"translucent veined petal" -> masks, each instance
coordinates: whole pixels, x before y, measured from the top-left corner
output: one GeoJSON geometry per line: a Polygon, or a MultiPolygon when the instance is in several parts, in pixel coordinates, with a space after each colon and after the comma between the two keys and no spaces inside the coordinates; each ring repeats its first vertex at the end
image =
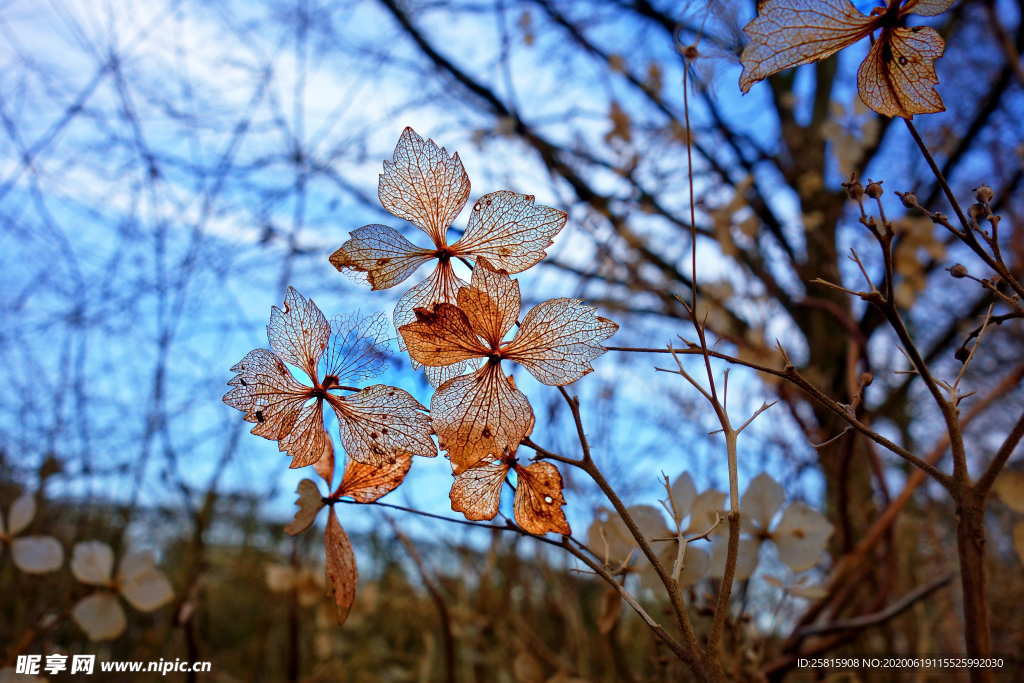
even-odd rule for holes
{"type": "Polygon", "coordinates": [[[411,222],[429,235],[437,247],[445,245],[445,232],[464,207],[470,192],[470,182],[457,153],[450,156],[446,149],[437,145],[433,140],[421,138],[412,128],[406,127],[396,146],[392,161],[384,161],[384,169],[379,178],[378,197],[384,207],[395,216],[411,222]]]}
{"type": "Polygon", "coordinates": [[[494,268],[514,274],[525,270],[542,260],[555,235],[564,227],[568,216],[564,211],[535,203],[535,197],[508,191],[499,191],[484,195],[474,204],[466,231],[458,242],[452,246],[452,251],[474,259],[481,257],[486,258],[494,268]]]}
{"type": "Polygon", "coordinates": [[[875,27],[878,18],[865,16],[847,0],[765,0],[759,4],[757,17],[744,27],[744,31],[750,38],[741,55],[742,71],[739,82],[741,91],[746,93],[753,84],[783,70],[827,58],[841,49],[867,36],[875,27]]]}

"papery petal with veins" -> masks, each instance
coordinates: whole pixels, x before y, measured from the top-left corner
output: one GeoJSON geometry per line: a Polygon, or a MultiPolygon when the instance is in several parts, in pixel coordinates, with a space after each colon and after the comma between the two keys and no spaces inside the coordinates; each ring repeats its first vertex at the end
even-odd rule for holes
{"type": "Polygon", "coordinates": [[[933,28],[917,26],[909,28],[897,25],[907,14],[936,15],[952,6],[951,0],[909,0],[901,4],[892,0],[881,11],[865,16],[847,0],[766,0],[758,6],[758,16],[743,29],[752,38],[740,56],[744,68],[740,78],[740,88],[745,93],[756,82],[788,68],[821,60],[878,30],[879,34],[858,71],[858,89],[861,100],[873,110],[886,116],[910,118],[916,114],[937,112],[945,109],[942,99],[934,87],[938,82],[933,62],[944,54],[944,41],[933,28]]]}
{"type": "Polygon", "coordinates": [[[329,260],[339,272],[348,269],[365,273],[372,290],[380,290],[392,287],[402,282],[421,266],[434,258],[433,250],[418,247],[403,236],[396,230],[388,226],[377,224],[372,224],[361,227],[350,233],[350,239],[331,255],[329,260]]]}
{"type": "Polygon", "coordinates": [[[348,536],[341,526],[333,507],[330,510],[324,541],[326,561],[325,566],[326,583],[335,603],[337,622],[344,625],[354,601],[358,579],[355,556],[348,536]]]}
{"type": "Polygon", "coordinates": [[[323,414],[323,406],[321,401],[316,401],[302,407],[290,429],[280,438],[278,444],[280,450],[287,453],[292,459],[289,467],[294,469],[309,466],[319,461],[327,449],[331,447],[330,439],[324,427],[323,414]]]}
{"type": "Polygon", "coordinates": [[[551,463],[540,461],[524,467],[516,466],[517,480],[516,494],[514,500],[514,516],[517,524],[530,533],[539,535],[550,532],[570,536],[571,530],[562,509],[566,502],[562,493],[563,484],[561,475],[557,468],[551,463]]]}
{"type": "Polygon", "coordinates": [[[933,28],[916,26],[912,28],[903,27],[892,29],[888,34],[888,39],[877,40],[858,69],[858,90],[863,101],[873,110],[886,116],[909,118],[916,114],[943,112],[945,108],[942,98],[934,87],[939,83],[933,62],[944,54],[945,42],[933,28]]]}
{"type": "Polygon", "coordinates": [[[499,510],[501,490],[511,466],[502,460],[491,457],[486,457],[456,476],[449,494],[452,510],[463,513],[467,519],[475,521],[491,520],[496,516],[499,510]]]}
{"type": "Polygon", "coordinates": [[[315,378],[317,373],[317,362],[330,340],[331,326],[323,314],[313,301],[303,296],[290,286],[286,294],[283,307],[273,307],[267,329],[268,339],[275,354],[282,360],[304,370],[310,378],[315,378]]]}
{"type": "Polygon", "coordinates": [[[485,259],[480,258],[472,274],[470,286],[461,288],[458,292],[456,301],[459,309],[465,313],[471,329],[488,343],[492,348],[496,348],[516,322],[521,309],[521,296],[518,281],[513,280],[505,273],[497,273],[485,259]]]}
{"type": "Polygon", "coordinates": [[[412,464],[412,456],[408,454],[397,454],[393,463],[387,463],[379,467],[374,467],[349,459],[342,481],[336,493],[339,496],[347,496],[360,503],[372,503],[396,488],[402,483],[412,464]]]}
{"type": "Polygon", "coordinates": [[[243,412],[245,421],[257,423],[251,433],[273,440],[279,440],[291,430],[303,406],[309,397],[309,388],[296,381],[281,360],[270,351],[265,349],[252,350],[230,370],[238,374],[228,382],[234,388],[222,398],[226,404],[243,412]]]}
{"type": "Polygon", "coordinates": [[[363,315],[357,313],[346,316],[337,316],[331,319],[332,336],[320,362],[320,378],[331,376],[336,378],[339,385],[357,383],[379,375],[385,368],[388,356],[388,344],[387,319],[383,314],[363,315]]]}
{"type": "Polygon", "coordinates": [[[863,15],[847,0],[765,0],[758,5],[758,16],[744,27],[744,31],[751,39],[741,54],[743,69],[739,82],[741,91],[746,93],[754,83],[783,70],[827,58],[841,49],[867,36],[874,26],[874,18],[863,15]]]}
{"type": "Polygon", "coordinates": [[[434,393],[431,403],[431,418],[442,449],[447,451],[456,475],[490,454],[514,452],[522,439],[531,433],[534,421],[532,409],[526,396],[516,388],[502,371],[500,364],[489,362],[478,371],[449,380],[434,393]]]}
{"type": "Polygon", "coordinates": [[[402,327],[400,331],[411,357],[418,362],[428,366],[447,366],[458,362],[487,356],[489,352],[472,326],[466,312],[451,304],[444,303],[435,305],[432,309],[416,309],[417,320],[402,327]]]}
{"type": "Polygon", "coordinates": [[[432,457],[437,454],[437,448],[430,437],[431,420],[424,407],[405,390],[385,385],[374,385],[349,395],[327,397],[339,419],[342,444],[350,458],[368,465],[379,467],[394,462],[401,453],[432,457]]]}
{"type": "Polygon", "coordinates": [[[535,204],[533,196],[507,191],[499,191],[484,195],[474,204],[466,232],[452,248],[454,252],[475,258],[482,257],[487,259],[494,268],[515,274],[524,271],[542,260],[555,235],[564,227],[568,216],[565,212],[551,207],[535,204]]]}
{"type": "Polygon", "coordinates": [[[444,246],[445,232],[461,211],[469,196],[470,182],[457,153],[449,156],[446,149],[437,145],[433,140],[423,138],[407,126],[396,145],[392,161],[384,161],[384,172],[379,176],[378,197],[385,209],[394,215],[412,223],[428,234],[437,246],[444,246]]]}
{"type": "Polygon", "coordinates": [[[122,634],[127,624],[124,611],[115,594],[105,591],[101,591],[90,595],[79,601],[72,610],[71,614],[73,619],[83,630],[92,641],[112,640],[122,634]]]}
{"type": "Polygon", "coordinates": [[[901,14],[913,13],[924,16],[932,16],[940,14],[948,10],[957,0],[905,0],[901,9],[901,14]]]}
{"type": "Polygon", "coordinates": [[[692,508],[689,526],[683,531],[688,535],[704,533],[715,523],[716,519],[724,519],[724,507],[725,493],[712,489],[708,489],[697,496],[692,508]]]}
{"type": "Polygon", "coordinates": [[[540,303],[527,313],[516,336],[505,349],[505,357],[524,366],[537,380],[549,385],[559,386],[571,383],[594,370],[589,362],[605,352],[602,342],[617,331],[618,325],[611,320],[595,315],[596,310],[577,299],[558,298],[540,303]]]}
{"type": "Polygon", "coordinates": [[[320,510],[325,505],[319,489],[314,481],[310,479],[302,479],[295,490],[299,497],[295,500],[295,504],[298,508],[292,521],[284,529],[288,534],[293,536],[301,533],[311,526],[320,510]]]}

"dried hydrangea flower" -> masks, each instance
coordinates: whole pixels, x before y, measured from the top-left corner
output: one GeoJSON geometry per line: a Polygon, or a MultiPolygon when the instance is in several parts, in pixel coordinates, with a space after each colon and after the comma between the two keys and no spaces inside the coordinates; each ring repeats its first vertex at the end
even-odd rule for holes
{"type": "MultiPolygon", "coordinates": [[[[394,312],[395,327],[399,328],[415,319],[415,308],[429,308],[438,302],[454,303],[458,290],[467,284],[455,274],[451,260],[486,258],[495,267],[514,274],[525,270],[540,261],[568,218],[564,211],[534,203],[534,197],[509,191],[499,191],[484,195],[473,206],[466,231],[456,243],[447,245],[447,230],[466,204],[470,190],[470,182],[457,153],[452,155],[429,139],[424,139],[407,126],[398,141],[392,161],[384,161],[384,172],[379,176],[378,196],[384,208],[397,217],[410,222],[429,236],[433,245],[426,248],[415,245],[393,228],[377,224],[366,225],[352,232],[350,239],[331,255],[330,261],[339,271],[352,270],[364,273],[373,290],[387,289],[403,282],[424,264],[436,260],[436,266],[427,278],[413,287],[399,299],[394,312]]],[[[466,363],[428,368],[427,376],[435,386],[467,369],[466,363]]]]}
{"type": "Polygon", "coordinates": [[[558,298],[540,303],[528,312],[512,340],[504,341],[520,314],[521,300],[518,282],[492,268],[485,258],[478,259],[470,285],[457,291],[456,304],[443,303],[415,310],[417,320],[399,328],[411,356],[425,366],[442,367],[469,360],[484,361],[477,371],[449,379],[438,388],[431,401],[431,418],[442,449],[447,451],[457,475],[486,457],[515,451],[521,440],[531,433],[535,419],[528,399],[501,370],[503,359],[523,366],[538,380],[549,385],[568,385],[593,370],[589,362],[604,353],[602,342],[616,332],[618,324],[595,314],[594,310],[577,299],[558,298]]]}
{"type": "Polygon", "coordinates": [[[406,454],[433,456],[438,452],[430,435],[431,425],[425,408],[403,389],[380,384],[361,389],[347,385],[377,374],[384,356],[380,347],[382,323],[378,320],[356,319],[329,323],[315,303],[289,287],[283,308],[274,307],[267,330],[270,349],[254,349],[231,369],[238,374],[229,382],[234,388],[224,396],[225,403],[243,412],[247,421],[256,423],[252,433],[278,442],[279,449],[292,457],[291,468],[308,466],[333,455],[330,438],[324,426],[324,403],[328,404],[338,418],[341,441],[350,458],[376,467],[390,463],[406,454]],[[286,364],[301,370],[309,380],[309,386],[296,380],[286,364]]]}

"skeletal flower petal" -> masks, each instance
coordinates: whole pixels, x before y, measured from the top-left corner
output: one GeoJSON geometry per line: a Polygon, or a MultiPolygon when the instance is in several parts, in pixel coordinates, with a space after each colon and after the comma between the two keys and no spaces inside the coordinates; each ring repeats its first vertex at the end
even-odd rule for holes
{"type": "Polygon", "coordinates": [[[267,329],[268,339],[273,350],[280,359],[304,370],[310,378],[315,379],[317,372],[317,362],[329,342],[331,334],[331,327],[324,315],[312,300],[304,297],[293,288],[289,286],[282,308],[273,307],[267,329]]]}
{"type": "MultiPolygon", "coordinates": [[[[750,578],[756,569],[759,559],[760,541],[754,538],[744,536],[739,539],[734,579],[739,582],[750,578]]],[[[723,577],[726,564],[728,547],[728,534],[722,534],[715,537],[712,543],[712,550],[710,562],[710,574],[717,578],[723,577]]]]}
{"type": "Polygon", "coordinates": [[[324,427],[323,410],[322,400],[315,400],[314,402],[303,407],[291,428],[278,442],[279,449],[287,453],[292,459],[289,468],[300,468],[315,464],[322,458],[327,449],[331,448],[330,439],[324,427]]]}
{"type": "Polygon", "coordinates": [[[901,15],[912,13],[924,16],[932,16],[940,14],[948,10],[954,4],[956,0],[905,0],[900,11],[901,15]]]}
{"type": "Polygon", "coordinates": [[[457,295],[457,306],[464,312],[473,331],[485,340],[492,348],[496,348],[515,323],[520,313],[521,297],[518,281],[511,279],[507,273],[494,271],[485,259],[480,258],[474,269],[470,286],[461,288],[457,295]]]}
{"type": "Polygon", "coordinates": [[[514,274],[525,270],[542,260],[555,235],[564,227],[567,217],[566,212],[550,207],[536,204],[533,196],[507,191],[497,191],[483,196],[474,204],[466,232],[451,250],[472,258],[485,257],[495,269],[514,274]]]}
{"type": "Polygon", "coordinates": [[[349,538],[340,523],[333,507],[331,507],[325,535],[326,583],[335,603],[338,624],[344,624],[354,602],[358,578],[355,556],[349,538]]]}
{"type": "Polygon", "coordinates": [[[380,290],[392,287],[407,279],[417,268],[434,258],[432,250],[422,249],[411,242],[394,229],[385,225],[371,224],[359,228],[351,233],[350,238],[330,256],[330,261],[339,271],[353,270],[365,273],[372,290],[380,290]]]}
{"type": "Polygon", "coordinates": [[[688,472],[683,472],[674,479],[670,486],[669,492],[677,526],[690,514],[697,497],[697,492],[691,476],[688,472]]]}
{"type": "Polygon", "coordinates": [[[342,397],[332,396],[328,398],[338,418],[341,439],[345,449],[350,458],[368,465],[378,467],[392,463],[403,454],[410,454],[431,457],[437,455],[437,448],[430,436],[431,430],[431,419],[424,407],[407,392],[395,387],[377,384],[342,397]]]}
{"type": "Polygon", "coordinates": [[[488,362],[478,371],[449,380],[436,391],[431,402],[431,418],[442,449],[448,452],[455,474],[459,474],[490,454],[514,452],[522,439],[532,431],[534,421],[532,409],[526,396],[516,388],[502,371],[499,363],[488,362]]]}
{"type": "Polygon", "coordinates": [[[429,235],[437,247],[445,245],[445,232],[464,207],[470,191],[470,182],[457,153],[450,156],[446,149],[437,145],[433,140],[421,138],[412,128],[406,127],[396,146],[392,161],[384,161],[384,172],[379,176],[378,197],[385,209],[397,217],[410,221],[429,235]]]}
{"type": "Polygon", "coordinates": [[[370,503],[377,500],[397,487],[402,483],[412,464],[412,456],[406,453],[398,453],[393,463],[386,463],[379,467],[373,467],[351,459],[347,464],[342,482],[336,493],[340,496],[347,496],[361,503],[370,503]]]}
{"type": "Polygon", "coordinates": [[[874,44],[858,70],[858,90],[864,103],[873,110],[885,116],[909,118],[916,114],[932,113],[946,110],[943,101],[934,86],[939,83],[933,62],[942,56],[945,46],[944,39],[931,27],[916,26],[912,28],[901,27],[883,31],[882,37],[874,44]]]}
{"type": "Polygon", "coordinates": [[[516,336],[505,349],[505,357],[522,365],[538,380],[549,385],[567,385],[594,370],[589,362],[604,353],[603,341],[618,331],[618,325],[612,321],[596,315],[593,308],[585,305],[578,299],[559,298],[541,302],[527,313],[516,336]]]}
{"type": "Polygon", "coordinates": [[[284,529],[290,535],[294,536],[300,534],[312,525],[319,511],[325,504],[316,483],[310,479],[304,479],[299,482],[296,491],[298,498],[294,501],[298,508],[292,521],[284,529]]]}
{"type": "Polygon", "coordinates": [[[708,489],[697,496],[692,507],[689,526],[683,531],[688,535],[704,533],[714,524],[716,519],[724,519],[724,507],[725,493],[714,489],[708,489]]]}
{"type": "Polygon", "coordinates": [[[432,310],[416,309],[417,320],[401,327],[400,331],[411,357],[418,362],[428,366],[446,366],[463,361],[487,356],[489,351],[475,331],[466,313],[460,308],[451,304],[442,303],[434,306],[432,310]]]}
{"type": "Polygon", "coordinates": [[[743,28],[750,40],[741,54],[742,72],[738,83],[745,94],[753,84],[783,70],[827,58],[841,49],[867,36],[875,26],[875,18],[866,16],[860,12],[847,0],[765,0],[758,5],[758,16],[743,28]]]}
{"type": "Polygon", "coordinates": [[[79,601],[72,610],[72,618],[92,641],[112,640],[122,634],[126,626],[126,618],[123,609],[114,593],[101,591],[92,594],[79,601]]]}
{"type": "Polygon", "coordinates": [[[553,464],[539,460],[525,467],[516,466],[515,470],[517,475],[517,487],[514,502],[514,516],[517,523],[526,531],[533,534],[556,533],[570,536],[571,530],[562,509],[566,502],[562,493],[563,485],[561,474],[553,464]]]}
{"type": "Polygon", "coordinates": [[[505,461],[488,456],[456,476],[449,495],[453,511],[462,512],[467,519],[475,521],[490,520],[498,514],[501,491],[510,467],[505,461]]]}

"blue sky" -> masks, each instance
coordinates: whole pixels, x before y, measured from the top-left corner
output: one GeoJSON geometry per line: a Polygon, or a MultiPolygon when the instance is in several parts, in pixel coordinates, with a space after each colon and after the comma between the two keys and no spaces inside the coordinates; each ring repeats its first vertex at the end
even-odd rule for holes
{"type": "MultiPolygon", "coordinates": [[[[250,349],[266,345],[264,325],[288,283],[315,299],[328,316],[357,310],[388,313],[405,286],[370,294],[365,286],[337,273],[326,259],[356,227],[377,221],[400,228],[414,241],[417,233],[374,206],[376,176],[405,125],[461,154],[477,195],[500,188],[528,192],[547,205],[566,206],[569,200],[536,160],[471,109],[454,107],[410,65],[417,57],[375,3],[348,4],[310,24],[310,42],[300,50],[286,21],[272,21],[275,10],[249,3],[187,4],[172,12],[163,3],[124,2],[7,3],[0,19],[0,66],[10,78],[0,91],[5,116],[16,122],[20,141],[34,154],[32,174],[19,171],[20,147],[6,138],[0,150],[2,304],[17,317],[1,335],[4,379],[20,399],[0,412],[0,429],[11,449],[24,453],[25,471],[52,447],[69,456],[70,473],[53,484],[52,495],[131,497],[137,474],[148,500],[177,498],[165,484],[178,479],[200,488],[213,476],[224,444],[242,416],[220,403],[232,365],[250,349]],[[298,139],[318,165],[300,193],[292,151],[298,139]],[[145,436],[156,400],[170,417],[169,438],[145,436]],[[85,114],[63,126],[64,109],[85,91],[85,114]],[[153,392],[158,356],[169,359],[158,397],[153,392]],[[113,46],[124,54],[118,70],[100,68],[113,46]],[[150,151],[159,159],[155,183],[139,160],[150,151]],[[344,22],[340,45],[318,26],[344,22]],[[230,176],[219,178],[225,158],[232,162],[230,176]],[[134,111],[137,129],[121,114],[134,111]],[[210,122],[196,129],[193,116],[210,122]]],[[[600,462],[620,478],[630,502],[652,502],[660,472],[691,471],[700,486],[724,484],[724,456],[702,436],[715,425],[694,417],[697,401],[679,378],[654,372],[652,359],[622,360],[607,355],[595,363],[597,372],[570,388],[584,399],[584,415],[600,462]],[[614,393],[613,409],[599,407],[614,393]]],[[[544,35],[531,47],[515,41],[506,72],[494,58],[502,48],[503,27],[483,16],[429,12],[422,19],[423,28],[539,122],[568,117],[572,124],[544,128],[559,143],[600,140],[608,129],[607,101],[634,96],[590,60],[551,64],[555,37],[544,35]]],[[[289,471],[275,444],[247,434],[223,476],[223,486],[267,496],[267,515],[287,518],[296,482],[313,473],[289,471]]],[[[593,29],[636,63],[662,65],[669,101],[680,108],[678,62],[661,41],[644,40],[648,28],[622,24],[610,8],[593,29]]],[[[735,85],[739,65],[709,48],[706,69],[716,100],[737,120],[749,120],[764,144],[771,147],[776,131],[763,112],[764,87],[742,98],[735,85]]],[[[778,407],[753,428],[743,447],[742,466],[747,476],[767,469],[781,479],[793,473],[786,445],[775,440],[787,419],[778,407]]],[[[447,513],[448,466],[439,459],[417,459],[408,482],[388,501],[447,513]]],[[[539,419],[534,439],[567,451],[575,448],[557,393],[523,375],[521,383],[539,419]]],[[[553,269],[538,266],[520,277],[525,306],[555,296],[593,296],[553,269]]],[[[574,214],[549,254],[569,263],[592,267],[595,228],[574,214]]],[[[611,343],[661,346],[686,328],[638,318],[611,343]]],[[[736,416],[748,415],[766,396],[760,384],[738,371],[731,385],[736,416]]],[[[403,363],[377,380],[406,388],[428,405],[429,387],[403,363]]],[[[732,277],[712,249],[700,251],[701,277],[707,281],[732,277]]],[[[581,534],[595,499],[569,494],[569,518],[581,534]]],[[[376,522],[378,510],[340,509],[354,529],[376,522]]],[[[665,179],[685,201],[678,159],[664,159],[665,179]]],[[[804,474],[793,495],[816,497],[816,477],[804,474]]],[[[853,110],[853,82],[844,82],[836,97],[853,110]]],[[[598,189],[614,189],[615,173],[590,178],[598,189]]],[[[867,46],[843,54],[843,67],[855,67],[867,46]]],[[[796,227],[801,218],[783,195],[778,204],[796,227]]],[[[683,259],[688,246],[666,240],[666,249],[683,259]]],[[[640,217],[636,224],[656,235],[662,228],[640,217]]],[[[768,332],[786,340],[784,325],[768,332]]]]}

